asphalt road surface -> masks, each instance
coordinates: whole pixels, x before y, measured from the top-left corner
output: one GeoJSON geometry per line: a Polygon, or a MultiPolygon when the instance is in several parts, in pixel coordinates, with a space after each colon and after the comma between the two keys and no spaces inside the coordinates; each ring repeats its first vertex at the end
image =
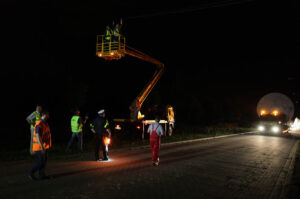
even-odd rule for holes
{"type": "Polygon", "coordinates": [[[89,152],[78,157],[69,157],[58,159],[49,154],[49,162],[46,173],[51,176],[51,180],[31,181],[25,176],[34,161],[11,162],[1,164],[0,192],[0,198],[32,198],[106,198],[137,198],[141,199],[150,198],[247,198],[255,199],[264,198],[281,198],[285,190],[285,184],[289,177],[292,159],[296,147],[297,139],[249,134],[211,140],[161,146],[161,165],[157,167],[151,167],[151,154],[149,148],[141,148],[117,150],[110,152],[111,162],[100,162],[90,161],[94,155],[89,152]]]}

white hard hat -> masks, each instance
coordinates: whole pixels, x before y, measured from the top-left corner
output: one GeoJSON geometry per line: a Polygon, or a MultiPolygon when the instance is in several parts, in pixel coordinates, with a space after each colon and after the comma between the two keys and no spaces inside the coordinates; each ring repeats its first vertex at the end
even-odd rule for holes
{"type": "Polygon", "coordinates": [[[104,113],[106,111],[103,109],[99,111],[98,112],[99,116],[100,115],[104,113]]]}

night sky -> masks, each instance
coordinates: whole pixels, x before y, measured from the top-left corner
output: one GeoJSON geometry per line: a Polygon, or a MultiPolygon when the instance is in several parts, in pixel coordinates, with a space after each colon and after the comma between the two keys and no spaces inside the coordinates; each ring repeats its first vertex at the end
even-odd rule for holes
{"type": "Polygon", "coordinates": [[[299,3],[250,0],[216,0],[212,1],[202,0],[197,3],[190,1],[167,3],[149,1],[145,3],[138,1],[114,1],[110,3],[103,1],[71,1],[45,0],[30,2],[13,0],[1,3],[2,23],[2,56],[1,73],[2,113],[4,117],[1,134],[5,135],[10,134],[12,138],[25,139],[29,136],[29,128],[25,121],[26,116],[34,110],[37,103],[41,104],[50,111],[52,130],[63,134],[75,107],[79,107],[92,118],[100,108],[108,109],[110,117],[125,117],[129,115],[128,106],[155,72],[155,66],[128,56],[118,61],[104,61],[95,56],[96,35],[104,33],[106,25],[122,17],[124,24],[122,31],[130,45],[164,63],[166,68],[166,72],[145,103],[145,107],[156,104],[162,105],[171,104],[176,108],[178,122],[208,124],[222,122],[236,122],[255,117],[256,104],[263,95],[269,92],[282,92],[292,98],[298,110],[297,102],[300,96],[299,55],[299,3]]]}

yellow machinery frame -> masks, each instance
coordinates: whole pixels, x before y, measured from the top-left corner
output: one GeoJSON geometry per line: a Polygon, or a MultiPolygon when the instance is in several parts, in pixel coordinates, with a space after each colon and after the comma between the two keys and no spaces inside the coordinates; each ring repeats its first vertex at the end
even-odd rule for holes
{"type": "Polygon", "coordinates": [[[105,39],[106,35],[98,35],[97,38],[96,51],[96,55],[100,58],[107,60],[117,60],[125,56],[125,54],[129,55],[147,62],[155,64],[157,68],[151,80],[144,88],[141,92],[132,103],[129,108],[131,112],[130,117],[131,120],[143,119],[143,115],[141,115],[140,111],[143,104],[145,100],[148,96],[162,75],[164,71],[164,64],[161,62],[127,45],[126,44],[126,40],[124,36],[121,35],[115,39],[111,34],[108,41],[105,39]]]}
{"type": "Polygon", "coordinates": [[[109,60],[119,59],[125,56],[125,43],[126,43],[125,39],[126,38],[121,35],[118,37],[116,38],[112,36],[114,35],[109,35],[109,40],[105,39],[106,35],[98,35],[97,37],[96,52],[97,56],[104,59],[109,60]]]}

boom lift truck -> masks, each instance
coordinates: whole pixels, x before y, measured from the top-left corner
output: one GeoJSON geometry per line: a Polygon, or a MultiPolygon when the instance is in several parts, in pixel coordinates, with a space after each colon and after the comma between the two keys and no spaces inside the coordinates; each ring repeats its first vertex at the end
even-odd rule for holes
{"type": "MultiPolygon", "coordinates": [[[[133,122],[137,122],[142,124],[142,135],[142,139],[144,139],[145,131],[145,125],[147,125],[156,122],[153,120],[144,120],[144,116],[141,112],[141,108],[146,99],[163,74],[165,69],[164,64],[156,59],[153,58],[148,55],[133,48],[127,45],[125,37],[121,35],[117,38],[114,39],[110,36],[110,40],[106,40],[104,35],[98,35],[97,38],[96,51],[96,55],[100,58],[107,60],[118,60],[127,55],[134,57],[139,59],[156,65],[157,69],[154,74],[152,79],[149,82],[134,100],[129,107],[130,111],[130,119],[114,119],[113,121],[116,123],[133,122]]],[[[172,134],[174,127],[174,111],[170,105],[167,112],[167,120],[160,120],[160,124],[164,124],[165,128],[165,133],[168,128],[169,135],[173,135],[172,134]]],[[[121,126],[117,123],[114,130],[121,130],[121,126]]],[[[139,130],[141,127],[137,126],[139,130]]]]}

